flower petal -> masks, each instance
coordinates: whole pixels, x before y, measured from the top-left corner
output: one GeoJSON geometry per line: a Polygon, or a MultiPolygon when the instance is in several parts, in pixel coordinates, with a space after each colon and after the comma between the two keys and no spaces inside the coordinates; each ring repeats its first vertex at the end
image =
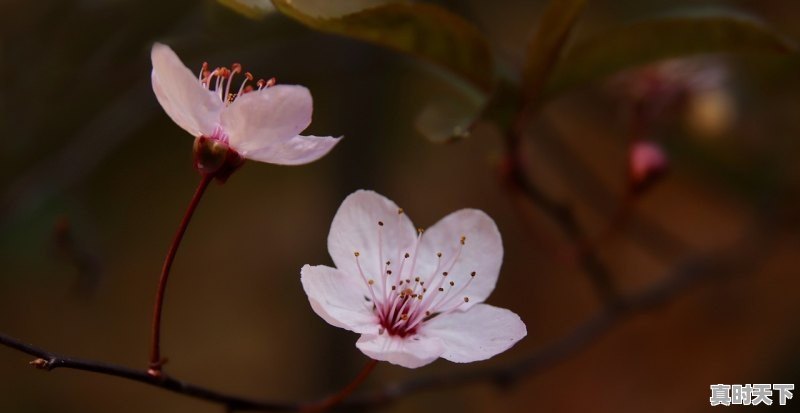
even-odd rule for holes
{"type": "Polygon", "coordinates": [[[365,354],[375,360],[386,361],[407,368],[418,368],[433,362],[445,351],[443,344],[440,339],[423,336],[419,334],[403,338],[386,334],[378,335],[363,334],[355,345],[365,354]]]}
{"type": "Polygon", "coordinates": [[[355,277],[343,273],[337,269],[325,266],[316,266],[304,265],[301,270],[301,281],[313,310],[321,317],[330,324],[337,327],[344,328],[357,333],[376,333],[380,327],[377,317],[372,311],[373,302],[367,301],[369,294],[366,285],[355,277]]]}
{"type": "Polygon", "coordinates": [[[307,128],[311,121],[313,101],[308,89],[302,86],[294,85],[277,85],[241,95],[234,100],[221,114],[221,125],[228,136],[230,145],[244,157],[248,157],[249,153],[255,151],[266,152],[278,152],[285,143],[307,128]]]}
{"type": "Polygon", "coordinates": [[[442,263],[436,277],[445,270],[449,274],[447,279],[454,282],[454,291],[460,291],[460,286],[470,283],[452,303],[461,302],[459,309],[465,310],[486,299],[495,288],[503,257],[503,248],[501,236],[493,220],[482,211],[474,209],[463,209],[450,214],[425,231],[419,246],[420,254],[417,272],[424,275],[433,274],[439,260],[435,253],[442,252],[442,263]],[[469,297],[469,302],[463,302],[464,296],[469,297]],[[461,245],[461,237],[465,237],[464,245],[461,245]],[[472,272],[476,273],[475,278],[470,277],[472,272]],[[451,261],[458,257],[453,265],[451,261]]]}
{"type": "Polygon", "coordinates": [[[353,277],[361,277],[353,252],[359,252],[358,259],[365,278],[379,280],[386,261],[391,261],[393,269],[399,265],[405,252],[410,252],[416,238],[416,231],[406,213],[399,213],[400,209],[394,202],[372,191],[360,190],[348,196],[342,203],[333,220],[328,238],[328,250],[337,268],[353,277]]]}
{"type": "Polygon", "coordinates": [[[257,161],[283,165],[299,165],[309,163],[317,160],[325,155],[339,142],[340,138],[311,136],[306,136],[298,135],[279,145],[271,145],[260,150],[248,152],[245,157],[257,161]]]}
{"type": "Polygon", "coordinates": [[[518,315],[509,310],[485,304],[477,304],[469,310],[443,314],[428,321],[423,327],[426,335],[441,339],[445,347],[442,357],[453,362],[464,363],[488,359],[510,348],[521,339],[527,335],[526,327],[518,315]]]}
{"type": "Polygon", "coordinates": [[[211,136],[216,128],[219,118],[219,113],[224,105],[217,95],[201,85],[197,78],[181,61],[171,48],[163,44],[155,43],[151,51],[152,71],[152,86],[158,101],[170,118],[183,129],[195,136],[211,136]]]}

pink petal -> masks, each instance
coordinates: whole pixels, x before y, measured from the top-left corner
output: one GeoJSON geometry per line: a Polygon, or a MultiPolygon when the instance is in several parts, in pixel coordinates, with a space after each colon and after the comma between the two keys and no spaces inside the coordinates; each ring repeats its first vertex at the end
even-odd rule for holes
{"type": "Polygon", "coordinates": [[[424,334],[441,339],[445,347],[442,357],[453,362],[464,363],[488,359],[508,349],[528,334],[526,327],[518,315],[506,309],[500,308],[485,304],[478,304],[467,311],[460,311],[441,315],[430,320],[424,326],[424,334]]]}
{"type": "Polygon", "coordinates": [[[348,275],[360,277],[360,272],[353,252],[359,252],[358,259],[365,278],[378,280],[383,272],[386,261],[392,261],[392,268],[397,268],[402,259],[402,253],[410,252],[416,237],[416,231],[405,213],[399,214],[399,207],[392,201],[372,191],[360,190],[348,196],[342,203],[333,220],[328,238],[328,250],[337,268],[348,275]]]}
{"type": "Polygon", "coordinates": [[[181,61],[171,48],[163,44],[155,43],[151,51],[151,59],[153,67],[151,76],[153,89],[158,101],[171,119],[182,128],[194,136],[211,136],[218,122],[219,113],[223,106],[222,101],[213,93],[201,85],[197,78],[181,61]]]}
{"type": "Polygon", "coordinates": [[[366,286],[357,276],[346,274],[334,268],[323,266],[314,266],[304,265],[301,270],[301,281],[313,310],[321,317],[330,324],[337,327],[344,328],[357,333],[376,333],[379,328],[379,321],[372,311],[373,302],[365,300],[370,296],[366,286]]]}
{"type": "Polygon", "coordinates": [[[417,272],[423,274],[433,273],[438,261],[437,252],[441,252],[443,265],[439,272],[448,271],[448,280],[453,281],[457,290],[469,281],[469,286],[459,294],[470,298],[468,302],[462,302],[459,308],[464,310],[486,299],[495,288],[503,258],[503,248],[501,236],[492,218],[480,210],[472,209],[462,209],[448,215],[424,232],[419,249],[420,253],[417,272]],[[452,267],[448,265],[457,255],[458,259],[452,267]],[[460,245],[462,236],[465,237],[464,245],[460,245]],[[470,281],[472,271],[477,275],[470,281]]]}
{"type": "Polygon", "coordinates": [[[313,101],[307,88],[295,85],[277,85],[241,95],[234,100],[221,114],[221,125],[228,136],[231,147],[247,158],[249,153],[257,151],[264,153],[280,153],[281,149],[286,143],[308,127],[311,121],[313,101]]]}
{"type": "Polygon", "coordinates": [[[445,350],[442,341],[437,338],[426,337],[419,334],[410,337],[402,338],[386,334],[378,335],[365,335],[361,336],[355,345],[365,354],[375,360],[386,361],[407,368],[418,368],[435,361],[445,350]]]}
{"type": "Polygon", "coordinates": [[[325,155],[339,142],[340,138],[311,136],[306,136],[298,135],[279,145],[271,145],[263,149],[247,152],[245,157],[257,161],[283,165],[299,165],[309,163],[317,160],[325,155]]]}

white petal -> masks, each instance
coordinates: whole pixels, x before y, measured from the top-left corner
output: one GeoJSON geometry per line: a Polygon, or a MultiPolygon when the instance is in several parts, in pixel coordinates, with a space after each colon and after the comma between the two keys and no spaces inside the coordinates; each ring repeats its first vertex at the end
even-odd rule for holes
{"type": "Polygon", "coordinates": [[[365,300],[370,296],[365,284],[355,275],[346,274],[334,268],[323,266],[313,266],[305,265],[301,270],[301,281],[306,294],[313,309],[316,313],[331,325],[359,333],[376,333],[379,328],[379,322],[377,317],[372,311],[373,303],[365,300]]]}
{"type": "Polygon", "coordinates": [[[463,209],[450,214],[442,219],[424,233],[420,245],[418,272],[427,276],[433,273],[438,261],[436,252],[442,252],[442,265],[435,276],[441,276],[441,271],[449,271],[447,280],[455,282],[454,292],[459,290],[465,283],[470,282],[466,290],[450,301],[455,304],[461,302],[460,309],[465,310],[487,298],[495,288],[503,257],[503,248],[501,236],[493,220],[484,212],[474,209],[463,209]],[[451,268],[450,263],[455,257],[459,257],[451,268]],[[476,273],[476,277],[470,281],[472,271],[476,273]],[[469,297],[469,302],[463,302],[463,296],[469,297]],[[465,244],[461,245],[461,236],[465,237],[465,244]],[[458,248],[462,248],[459,256],[458,248]]]}
{"type": "Polygon", "coordinates": [[[277,85],[241,95],[234,100],[221,114],[221,124],[228,136],[231,147],[244,156],[254,151],[279,151],[281,146],[307,128],[311,121],[312,111],[312,96],[306,87],[294,85],[277,85]]]}
{"type": "Polygon", "coordinates": [[[246,158],[258,161],[283,165],[299,165],[312,162],[324,156],[339,142],[340,138],[311,136],[306,136],[298,135],[279,145],[271,145],[260,150],[251,151],[244,154],[246,158]]]}
{"type": "Polygon", "coordinates": [[[152,86],[158,101],[172,120],[182,128],[194,136],[211,136],[219,121],[219,113],[223,106],[222,102],[216,95],[201,85],[197,78],[181,61],[170,47],[156,42],[151,51],[152,71],[152,86]]]}
{"type": "Polygon", "coordinates": [[[379,277],[383,273],[386,260],[392,262],[392,268],[397,269],[405,252],[410,252],[416,237],[416,231],[407,215],[398,213],[400,208],[392,201],[372,191],[360,190],[348,196],[340,206],[333,220],[328,238],[328,250],[337,268],[350,275],[360,276],[354,252],[359,252],[358,258],[366,279],[376,279],[376,285],[380,286],[379,277]],[[378,225],[381,221],[383,226],[378,225]]]}
{"type": "Polygon", "coordinates": [[[442,357],[453,362],[464,363],[488,359],[510,348],[521,339],[527,335],[526,327],[517,314],[505,309],[485,304],[477,304],[468,311],[443,314],[430,320],[423,325],[425,335],[441,339],[445,347],[442,357]]]}
{"type": "Polygon", "coordinates": [[[361,336],[356,345],[366,355],[375,360],[386,361],[407,368],[418,368],[433,362],[442,354],[445,349],[440,339],[428,337],[418,334],[409,337],[403,338],[386,334],[378,335],[365,335],[361,336]]]}

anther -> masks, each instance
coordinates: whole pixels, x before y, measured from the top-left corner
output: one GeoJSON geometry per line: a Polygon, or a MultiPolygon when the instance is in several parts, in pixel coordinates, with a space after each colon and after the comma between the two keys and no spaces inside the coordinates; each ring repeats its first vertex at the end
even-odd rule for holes
{"type": "Polygon", "coordinates": [[[417,229],[418,233],[420,234],[424,233],[424,229],[420,227],[420,228],[417,229]]]}
{"type": "Polygon", "coordinates": [[[454,286],[455,282],[454,284],[454,281],[451,281],[449,282],[450,286],[454,286]]]}
{"type": "Polygon", "coordinates": [[[445,272],[442,273],[443,276],[446,277],[450,274],[449,273],[445,271],[445,272]]]}
{"type": "Polygon", "coordinates": [[[420,277],[415,277],[415,281],[418,282],[420,281],[420,277]]]}
{"type": "Polygon", "coordinates": [[[461,236],[460,241],[461,245],[464,245],[466,240],[466,236],[461,236]]]}
{"type": "Polygon", "coordinates": [[[390,274],[391,276],[392,272],[391,270],[387,270],[386,272],[389,276],[390,274]]]}
{"type": "Polygon", "coordinates": [[[391,288],[392,291],[396,290],[396,286],[392,285],[391,288]]]}
{"type": "Polygon", "coordinates": [[[378,225],[381,226],[385,225],[384,224],[382,221],[378,221],[378,225]]]}
{"type": "Polygon", "coordinates": [[[355,257],[359,257],[360,255],[361,254],[357,251],[355,251],[354,254],[355,257]]]}
{"type": "Polygon", "coordinates": [[[259,89],[259,90],[264,88],[266,86],[267,82],[263,79],[259,79],[256,83],[259,89]]]}
{"type": "Polygon", "coordinates": [[[477,276],[476,275],[476,272],[472,271],[474,272],[471,272],[470,276],[473,277],[477,276]]]}
{"type": "Polygon", "coordinates": [[[403,208],[398,208],[398,209],[397,213],[399,214],[403,214],[404,212],[403,208]]]}
{"type": "Polygon", "coordinates": [[[441,252],[437,252],[437,257],[442,257],[442,253],[441,252]]]}
{"type": "Polygon", "coordinates": [[[438,289],[439,292],[443,292],[444,290],[444,288],[440,287],[438,289]]]}
{"type": "Polygon", "coordinates": [[[267,81],[265,87],[271,87],[275,85],[277,81],[275,77],[273,77],[268,80],[267,81]]]}
{"type": "Polygon", "coordinates": [[[469,297],[464,296],[466,297],[464,297],[464,302],[469,302],[469,297]]]}
{"type": "Polygon", "coordinates": [[[375,284],[374,283],[374,281],[375,280],[372,279],[368,280],[368,284],[371,285],[375,284]]]}
{"type": "Polygon", "coordinates": [[[404,256],[404,258],[409,258],[410,256],[410,254],[409,253],[405,253],[404,256]]]}

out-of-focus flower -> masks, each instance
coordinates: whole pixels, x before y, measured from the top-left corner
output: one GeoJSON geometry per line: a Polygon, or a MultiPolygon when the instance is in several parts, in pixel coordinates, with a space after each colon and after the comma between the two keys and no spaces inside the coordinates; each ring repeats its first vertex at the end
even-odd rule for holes
{"type": "Polygon", "coordinates": [[[651,123],[667,116],[678,114],[682,115],[691,129],[700,137],[715,138],[725,134],[735,122],[737,108],[731,89],[729,67],[719,58],[669,59],[668,60],[623,73],[612,82],[615,91],[622,91],[625,98],[633,101],[636,105],[640,122],[651,123]]]}
{"type": "Polygon", "coordinates": [[[410,220],[394,202],[372,191],[357,191],[346,198],[334,218],[328,238],[328,250],[337,268],[305,265],[301,271],[302,284],[314,311],[328,323],[361,334],[356,346],[369,357],[410,368],[422,367],[440,357],[455,362],[470,362],[487,359],[508,349],[527,334],[525,325],[514,312],[482,303],[495,288],[503,256],[502,240],[494,221],[481,210],[465,209],[450,214],[426,231],[416,230],[410,220]]]}
{"type": "Polygon", "coordinates": [[[638,194],[649,188],[662,177],[668,170],[669,162],[661,146],[651,141],[637,141],[631,144],[629,151],[629,176],[630,186],[632,193],[638,194]]]}
{"type": "Polygon", "coordinates": [[[231,68],[220,67],[210,70],[207,64],[203,64],[199,74],[194,76],[169,46],[157,43],[151,49],[152,71],[152,87],[159,102],[165,111],[176,124],[197,138],[195,145],[196,163],[201,172],[216,174],[222,168],[238,167],[243,159],[286,165],[297,165],[312,162],[327,154],[339,140],[332,137],[302,136],[298,134],[310,125],[312,114],[312,98],[307,88],[296,85],[274,85],[274,78],[269,81],[260,80],[252,84],[255,78],[248,72],[243,72],[240,64],[233,64],[231,68]],[[238,74],[243,81],[236,87],[234,83],[238,74]]]}

